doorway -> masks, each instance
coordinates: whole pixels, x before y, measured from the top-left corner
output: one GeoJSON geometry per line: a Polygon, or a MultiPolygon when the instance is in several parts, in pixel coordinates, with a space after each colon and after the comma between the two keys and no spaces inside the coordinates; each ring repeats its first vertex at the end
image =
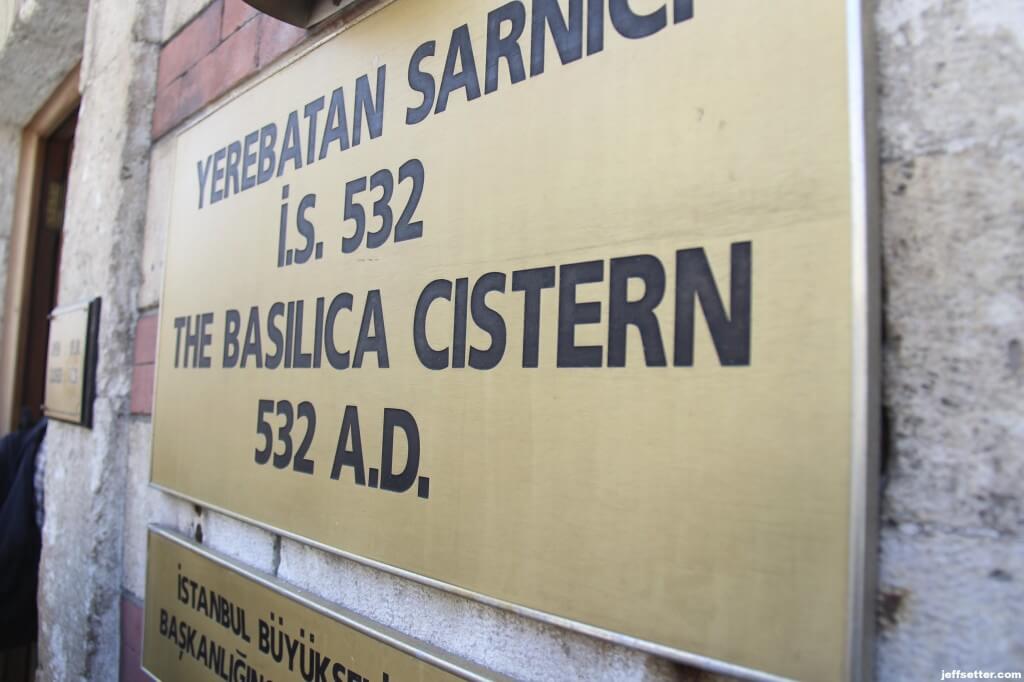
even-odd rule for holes
{"type": "Polygon", "coordinates": [[[30,274],[26,328],[21,380],[15,406],[18,411],[19,427],[33,424],[41,418],[45,387],[49,329],[49,314],[56,306],[66,196],[78,114],[76,109],[42,144],[42,165],[34,229],[35,235],[33,252],[30,256],[30,274]]]}
{"type": "Polygon", "coordinates": [[[18,177],[6,275],[7,281],[2,328],[0,332],[0,435],[15,430],[22,421],[31,422],[39,419],[45,390],[45,372],[50,310],[55,306],[62,241],[64,210],[79,102],[79,70],[76,66],[42,108],[23,130],[18,166],[18,177]]]}

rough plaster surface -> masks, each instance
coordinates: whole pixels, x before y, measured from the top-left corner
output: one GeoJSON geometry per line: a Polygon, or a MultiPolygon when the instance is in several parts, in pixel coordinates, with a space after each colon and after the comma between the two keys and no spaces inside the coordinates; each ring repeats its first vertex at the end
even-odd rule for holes
{"type": "Polygon", "coordinates": [[[275,574],[279,559],[280,541],[272,534],[258,527],[209,510],[203,510],[201,523],[203,543],[214,549],[267,573],[275,574]]]}
{"type": "Polygon", "coordinates": [[[1019,605],[1024,603],[1024,542],[997,537],[962,536],[907,526],[883,534],[883,583],[887,586],[879,614],[880,646],[878,664],[880,680],[938,680],[940,670],[1021,671],[1024,654],[1024,634],[1021,630],[1019,605]]]}
{"type": "Polygon", "coordinates": [[[0,335],[4,327],[5,302],[7,279],[10,237],[12,227],[17,177],[20,159],[20,129],[14,126],[0,124],[0,335]]]}
{"type": "Polygon", "coordinates": [[[88,0],[22,0],[9,34],[0,48],[0,92],[5,93],[0,99],[0,123],[12,124],[18,127],[24,126],[39,109],[67,74],[82,57],[88,0]]]}
{"type": "Polygon", "coordinates": [[[138,260],[141,251],[148,170],[149,132],[158,50],[136,32],[141,16],[156,9],[147,2],[131,3],[131,14],[110,7],[128,5],[121,0],[93,0],[90,4],[90,38],[119,43],[100,49],[87,46],[75,155],[71,169],[58,302],[64,304],[102,295],[94,427],[90,430],[54,422],[48,434],[46,484],[47,511],[40,578],[39,680],[116,680],[119,656],[119,599],[123,582],[123,537],[130,441],[129,405],[136,296],[140,279],[138,260]]]}
{"type": "MultiPolygon", "coordinates": [[[[127,57],[126,46],[142,46],[151,51],[153,46],[159,47],[162,22],[159,12],[162,0],[136,0],[132,2],[118,2],[90,0],[83,57],[83,81],[89,81],[113,65],[123,67],[120,63],[127,57]]],[[[148,144],[149,132],[148,128],[144,131],[148,144]]]]}
{"type": "MultiPolygon", "coordinates": [[[[7,279],[7,264],[9,256],[9,240],[7,236],[0,236],[0,330],[4,330],[4,317],[6,305],[5,302],[7,279]]],[[[0,164],[4,158],[0,155],[0,164]]],[[[0,331],[0,340],[4,332],[0,331]]]]}
{"type": "Polygon", "coordinates": [[[1024,602],[1024,365],[1024,105],[1024,6],[1016,0],[880,0],[876,19],[881,75],[881,128],[883,163],[883,242],[885,277],[885,405],[889,424],[887,482],[883,500],[877,677],[882,680],[934,679],[942,669],[1024,670],[1024,629],[1020,628],[1019,605],[1024,602]]]}

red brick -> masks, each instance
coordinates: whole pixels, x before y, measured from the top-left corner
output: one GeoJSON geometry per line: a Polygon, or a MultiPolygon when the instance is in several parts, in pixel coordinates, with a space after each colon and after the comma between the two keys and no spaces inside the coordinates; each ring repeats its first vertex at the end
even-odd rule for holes
{"type": "Polygon", "coordinates": [[[211,102],[254,72],[257,66],[258,32],[258,22],[249,22],[222,42],[214,51],[200,62],[185,77],[194,76],[199,84],[200,93],[205,97],[204,104],[211,102]]]}
{"type": "Polygon", "coordinates": [[[221,37],[225,38],[234,32],[244,24],[257,15],[258,11],[253,8],[242,0],[224,0],[223,18],[221,32],[221,37]]]}
{"type": "Polygon", "coordinates": [[[152,415],[153,400],[155,365],[151,364],[134,365],[132,375],[131,398],[130,413],[140,415],[152,415]]]}
{"type": "Polygon", "coordinates": [[[220,43],[223,8],[223,0],[215,0],[188,24],[162,48],[158,68],[157,89],[162,88],[185,72],[213,50],[220,43]]]}
{"type": "Polygon", "coordinates": [[[273,61],[305,38],[309,34],[306,30],[280,21],[263,14],[258,21],[261,26],[259,44],[259,67],[261,68],[273,61]]]}
{"type": "Polygon", "coordinates": [[[136,645],[140,644],[144,621],[144,611],[142,603],[139,600],[128,594],[122,594],[121,607],[122,640],[130,643],[136,645]]]}
{"type": "Polygon", "coordinates": [[[157,92],[153,115],[153,123],[152,134],[154,139],[158,138],[203,106],[205,102],[194,81],[183,76],[173,81],[165,87],[157,92]]]}
{"type": "Polygon", "coordinates": [[[121,605],[121,668],[120,681],[125,682],[142,682],[151,679],[142,671],[141,661],[143,626],[143,605],[133,598],[122,594],[121,605]]]}
{"type": "Polygon", "coordinates": [[[161,136],[183,120],[217,98],[256,70],[259,29],[259,21],[249,21],[179,78],[157,93],[153,122],[153,138],[161,136]]]}
{"type": "Polygon", "coordinates": [[[155,362],[157,339],[158,316],[155,312],[140,317],[136,326],[134,350],[134,364],[150,364],[155,362]]]}

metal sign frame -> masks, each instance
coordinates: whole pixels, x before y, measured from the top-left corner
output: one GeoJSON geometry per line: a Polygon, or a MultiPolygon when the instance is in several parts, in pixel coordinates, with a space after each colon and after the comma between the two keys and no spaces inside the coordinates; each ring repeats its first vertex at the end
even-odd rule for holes
{"type": "MultiPolygon", "coordinates": [[[[157,537],[177,545],[228,571],[300,606],[405,654],[446,672],[471,682],[503,681],[511,679],[471,662],[449,654],[429,644],[419,641],[349,610],[333,604],[306,591],[288,584],[276,577],[247,566],[215,550],[197,543],[169,527],[153,524],[148,527],[149,538],[157,537]]],[[[143,666],[142,671],[153,680],[160,679],[143,666]]],[[[145,627],[141,649],[145,651],[145,627]]],[[[145,609],[152,603],[147,597],[145,609]]]]}
{"type": "MultiPolygon", "coordinates": [[[[876,589],[878,519],[878,481],[880,430],[880,340],[879,169],[876,122],[877,109],[872,24],[865,0],[845,0],[847,35],[848,116],[850,133],[853,301],[852,306],[853,358],[850,460],[851,470],[847,635],[845,680],[866,680],[872,677],[874,654],[874,628],[873,607],[876,589]]],[[[784,678],[762,671],[647,641],[499,599],[333,547],[152,482],[152,488],[320,550],[407,579],[565,629],[717,673],[750,680],[780,680],[784,678]]],[[[178,132],[189,130],[220,109],[364,19],[401,0],[388,0],[374,7],[356,21],[329,32],[296,52],[291,58],[266,71],[178,132]]]]}

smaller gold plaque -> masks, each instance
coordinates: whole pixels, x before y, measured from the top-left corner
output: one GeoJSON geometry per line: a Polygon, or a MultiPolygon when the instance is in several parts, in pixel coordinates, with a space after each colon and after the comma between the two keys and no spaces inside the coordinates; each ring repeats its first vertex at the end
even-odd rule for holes
{"type": "Polygon", "coordinates": [[[308,679],[348,682],[387,682],[507,679],[336,606],[283,583],[272,576],[250,569],[195,543],[172,530],[151,526],[149,534],[143,660],[144,670],[158,680],[275,680],[308,679]]]}
{"type": "Polygon", "coordinates": [[[96,346],[100,309],[100,298],[89,302],[54,309],[50,315],[44,410],[46,416],[91,428],[95,382],[96,346]]]}

